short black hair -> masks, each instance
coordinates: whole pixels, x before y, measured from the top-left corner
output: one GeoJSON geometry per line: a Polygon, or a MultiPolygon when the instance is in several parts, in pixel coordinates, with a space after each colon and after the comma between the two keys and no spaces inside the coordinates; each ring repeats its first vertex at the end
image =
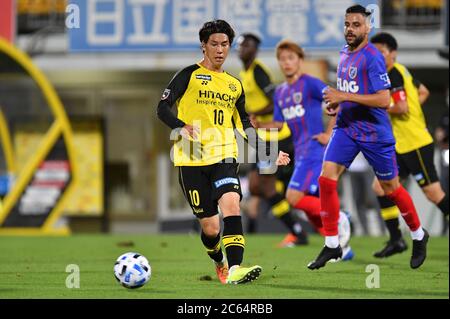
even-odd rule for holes
{"type": "Polygon", "coordinates": [[[361,5],[357,4],[358,5],[354,5],[348,8],[347,7],[346,14],[356,13],[359,13],[367,17],[371,15],[371,12],[366,10],[366,8],[361,5]]]}
{"type": "Polygon", "coordinates": [[[395,51],[398,49],[398,45],[396,40],[391,34],[384,32],[380,32],[375,35],[370,39],[371,43],[375,43],[382,44],[386,45],[390,52],[391,51],[395,51]]]}
{"type": "Polygon", "coordinates": [[[200,42],[207,43],[209,39],[210,35],[214,34],[215,33],[223,33],[227,35],[231,46],[235,36],[235,33],[231,26],[226,21],[217,19],[212,21],[205,22],[199,32],[199,34],[200,42]]]}
{"type": "Polygon", "coordinates": [[[249,39],[255,42],[256,46],[258,47],[260,45],[261,41],[261,39],[256,35],[252,33],[244,33],[239,36],[241,37],[245,40],[249,39]]]}

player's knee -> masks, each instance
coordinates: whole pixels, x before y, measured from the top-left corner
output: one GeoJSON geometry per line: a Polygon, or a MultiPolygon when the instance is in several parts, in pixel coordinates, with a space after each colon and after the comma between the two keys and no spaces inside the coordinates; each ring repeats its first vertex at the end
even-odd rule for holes
{"type": "Polygon", "coordinates": [[[295,206],[297,204],[298,200],[295,198],[297,197],[292,195],[286,194],[286,199],[290,206],[295,206]]]}
{"type": "Polygon", "coordinates": [[[396,187],[392,185],[386,184],[382,184],[382,187],[384,194],[389,195],[393,193],[395,191],[396,191],[399,186],[396,187]]]}
{"type": "Polygon", "coordinates": [[[239,216],[240,214],[240,195],[237,193],[233,192],[229,192],[229,193],[224,194],[219,201],[219,206],[224,216],[239,216]]]}
{"type": "Polygon", "coordinates": [[[442,199],[444,196],[445,198],[445,194],[440,186],[441,185],[431,185],[423,188],[423,191],[428,200],[434,203],[434,204],[438,204],[442,199]]]}
{"type": "Polygon", "coordinates": [[[220,225],[219,223],[215,224],[216,223],[209,223],[211,224],[204,225],[202,228],[202,232],[208,237],[216,237],[220,232],[220,225]]]}
{"type": "Polygon", "coordinates": [[[400,187],[401,185],[397,177],[396,179],[388,180],[379,180],[380,186],[383,191],[383,193],[387,195],[392,193],[400,187]]]}
{"type": "Polygon", "coordinates": [[[322,170],[320,176],[329,179],[335,180],[337,181],[345,170],[345,166],[340,165],[333,162],[326,161],[323,163],[322,170]]]}
{"type": "Polygon", "coordinates": [[[380,197],[385,195],[383,189],[378,181],[378,180],[375,179],[372,184],[372,188],[375,194],[380,197]]]}
{"type": "Polygon", "coordinates": [[[294,206],[300,201],[303,196],[304,195],[300,192],[292,191],[289,189],[286,194],[286,199],[290,205],[290,206],[294,206]]]}

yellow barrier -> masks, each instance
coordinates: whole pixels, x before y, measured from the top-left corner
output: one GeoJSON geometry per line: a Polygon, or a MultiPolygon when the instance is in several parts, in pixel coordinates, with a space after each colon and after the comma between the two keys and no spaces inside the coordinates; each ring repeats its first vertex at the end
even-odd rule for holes
{"type": "Polygon", "coordinates": [[[73,190],[74,181],[77,177],[77,169],[75,160],[75,150],[73,144],[73,137],[71,128],[63,106],[53,87],[44,75],[33,63],[29,57],[11,44],[0,38],[0,52],[7,55],[19,64],[35,82],[40,89],[55,119],[49,130],[48,130],[35,155],[29,159],[19,176],[17,176],[14,186],[4,199],[2,207],[0,207],[0,234],[30,235],[47,234],[69,234],[70,230],[66,227],[59,228],[55,228],[55,223],[61,216],[66,202],[73,190]],[[47,218],[41,227],[22,227],[18,228],[10,227],[2,227],[2,225],[17,203],[39,166],[44,160],[55,144],[62,136],[67,150],[71,173],[71,180],[64,193],[48,215],[47,218]]]}

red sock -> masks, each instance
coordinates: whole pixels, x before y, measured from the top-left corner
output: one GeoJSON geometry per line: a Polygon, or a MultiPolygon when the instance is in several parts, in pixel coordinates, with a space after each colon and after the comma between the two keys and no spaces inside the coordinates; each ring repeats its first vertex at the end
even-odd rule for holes
{"type": "Polygon", "coordinates": [[[321,216],[322,222],[324,229],[325,236],[334,236],[338,235],[338,231],[339,211],[340,206],[338,194],[337,189],[337,181],[321,176],[319,178],[320,197],[321,207],[321,216]]]}
{"type": "Polygon", "coordinates": [[[323,226],[320,213],[321,209],[320,200],[318,197],[308,195],[301,198],[294,207],[298,209],[303,210],[307,216],[309,220],[320,233],[323,234],[323,226]]]}
{"type": "Polygon", "coordinates": [[[396,204],[400,211],[402,216],[406,223],[409,227],[411,231],[417,230],[421,225],[420,221],[413,202],[411,197],[407,191],[405,190],[403,186],[399,186],[394,192],[386,196],[396,204]]]}

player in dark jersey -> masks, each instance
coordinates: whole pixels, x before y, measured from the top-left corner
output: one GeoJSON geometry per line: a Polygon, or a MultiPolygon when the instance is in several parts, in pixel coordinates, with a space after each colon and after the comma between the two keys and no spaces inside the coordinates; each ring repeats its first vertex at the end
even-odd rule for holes
{"type": "MultiPolygon", "coordinates": [[[[429,96],[429,92],[425,86],[412,76],[406,67],[396,61],[398,44],[396,40],[391,34],[382,32],[372,37],[371,41],[384,56],[391,84],[391,90],[392,103],[388,111],[391,121],[396,142],[397,161],[399,165],[399,175],[401,180],[405,180],[412,175],[424,193],[428,200],[436,204],[444,215],[449,215],[449,202],[448,195],[442,190],[434,163],[434,151],[435,147],[432,136],[428,131],[425,118],[421,106],[429,96]]],[[[389,232],[390,238],[384,248],[373,255],[378,258],[384,258],[403,251],[408,248],[402,236],[399,226],[399,212],[394,203],[385,196],[376,180],[373,186],[378,198],[381,209],[381,213],[389,232]]]]}
{"type": "MultiPolygon", "coordinates": [[[[246,109],[256,128],[265,127],[262,125],[273,122],[273,112],[274,108],[272,99],[275,87],[271,79],[270,72],[265,66],[257,57],[258,48],[261,40],[255,35],[251,33],[246,33],[237,38],[239,55],[244,67],[240,72],[240,76],[246,95],[246,109]]],[[[303,245],[308,243],[306,235],[302,229],[299,221],[292,211],[284,196],[284,184],[281,188],[277,189],[277,183],[284,179],[287,185],[290,176],[289,167],[282,168],[273,174],[264,174],[264,162],[257,162],[253,167],[249,174],[249,190],[251,195],[250,202],[253,205],[249,205],[251,209],[257,209],[259,205],[254,205],[255,198],[254,197],[266,199],[270,205],[273,215],[281,221],[290,231],[290,232],[279,245],[279,247],[291,247],[295,245],[303,245]]],[[[265,129],[258,129],[258,134],[261,139],[278,143],[278,148],[286,153],[293,154],[293,147],[289,128],[285,122],[279,131],[269,132],[265,129]]],[[[256,222],[250,218],[250,226],[256,222]]],[[[253,212],[253,216],[258,214],[253,212]]]]}
{"type": "Polygon", "coordinates": [[[369,13],[362,5],[355,5],[346,9],[344,33],[347,44],[341,51],[337,72],[337,90],[329,87],[324,94],[324,99],[328,103],[327,110],[330,115],[337,115],[337,123],[325,152],[323,168],[319,181],[322,221],[326,235],[324,247],[316,259],[308,264],[308,268],[313,269],[321,268],[331,259],[341,257],[342,253],[338,238],[339,201],[337,185],[340,176],[350,165],[359,152],[362,152],[374,170],[377,178],[386,196],[396,204],[410,230],[413,241],[413,250],[410,262],[411,269],[420,267],[426,259],[426,247],[429,235],[422,227],[412,199],[408,193],[399,182],[395,150],[395,141],[387,111],[390,104],[390,83],[383,56],[368,40],[370,29],[369,13]]]}
{"type": "MultiPolygon", "coordinates": [[[[199,33],[204,58],[199,63],[186,67],[177,73],[163,92],[157,111],[158,117],[167,125],[178,133],[174,148],[174,164],[179,167],[179,180],[184,194],[195,215],[198,219],[202,230],[201,239],[210,257],[214,260],[218,277],[222,283],[240,284],[257,279],[262,269],[261,266],[241,267],[245,244],[242,227],[239,204],[241,197],[240,183],[238,178],[237,147],[234,127],[244,129],[250,143],[256,148],[267,143],[250,138],[250,134],[256,135],[245,111],[245,97],[241,83],[238,79],[224,71],[222,66],[227,56],[234,37],[234,31],[226,21],[214,20],[204,24],[199,33]],[[222,240],[226,253],[226,259],[222,251],[218,207],[222,213],[224,226],[222,240]],[[173,104],[177,104],[178,113],[176,117],[170,110],[173,104]]],[[[289,161],[288,155],[281,152],[275,163],[286,166],[289,161]]],[[[266,154],[271,152],[263,148],[266,154]]]]}

